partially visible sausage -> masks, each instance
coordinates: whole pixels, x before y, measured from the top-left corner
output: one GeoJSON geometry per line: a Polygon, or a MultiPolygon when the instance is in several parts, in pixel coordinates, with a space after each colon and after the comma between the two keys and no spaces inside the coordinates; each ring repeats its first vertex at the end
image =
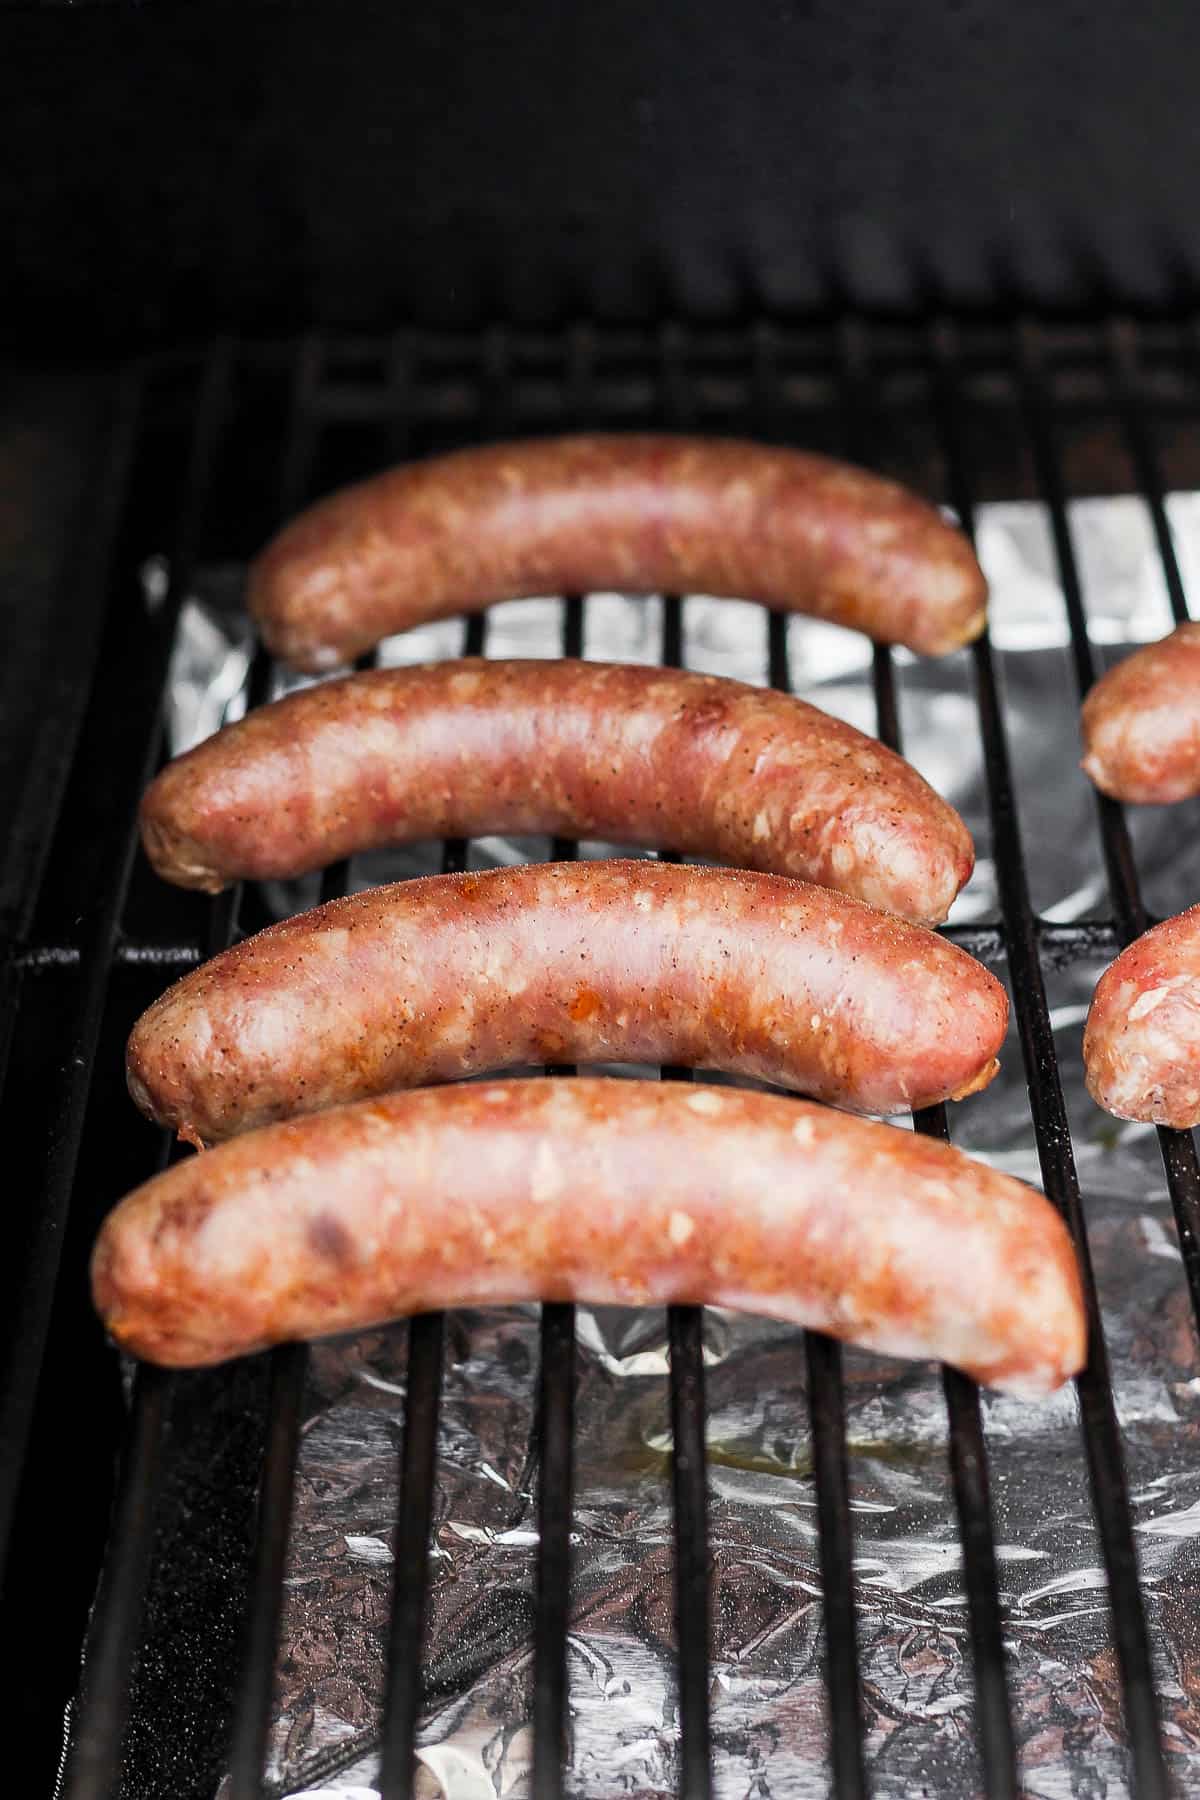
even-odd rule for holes
{"type": "Polygon", "coordinates": [[[986,618],[986,582],[967,540],[930,506],[895,484],[856,468],[795,450],[730,440],[616,433],[496,444],[401,467],[325,499],[283,529],[252,566],[248,599],[269,648],[298,668],[316,671],[349,662],[383,638],[427,621],[518,596],[612,590],[634,593],[699,592],[758,600],[780,610],[811,613],[926,654],[942,654],[978,637],[986,618]]]}
{"type": "Polygon", "coordinates": [[[1086,1328],[1075,1255],[1063,1224],[1043,1195],[937,1141],[772,1095],[674,1083],[576,1079],[517,1081],[415,1091],[271,1127],[171,1167],[124,1200],[105,1223],[92,1260],[95,1303],[117,1343],[138,1356],[169,1365],[206,1365],[275,1343],[361,1328],[413,1311],[537,1299],[603,1304],[713,1303],[768,1314],[894,1355],[945,1360],[996,1386],[1024,1395],[1050,1391],[1082,1366],[1086,1328]]]}
{"type": "Polygon", "coordinates": [[[1200,1123],[1200,906],[1195,906],[1147,931],[1118,956],[1098,981],[1086,1024],[1083,1048],[1087,1088],[1097,1103],[1119,1118],[1185,1129],[1200,1123]]]}
{"type": "Polygon", "coordinates": [[[177,982],[138,1020],[126,1052],[130,1092],[146,1113],[196,1142],[212,1142],[276,1119],[391,1090],[532,1063],[647,1062],[717,1068],[793,1088],[854,1111],[888,1114],[972,1091],[992,1079],[1008,1013],[1004,988],[968,954],[933,934],[824,889],[773,875],[642,861],[525,865],[462,876],[435,876],[377,888],[291,918],[234,947],[177,982]]]}
{"type": "Polygon", "coordinates": [[[849,726],[786,694],[712,676],[672,670],[563,660],[465,661],[373,671],[309,688],[249,714],[166,767],[147,791],[140,813],[144,845],[158,873],[182,885],[216,891],[233,879],[289,878],[360,850],[426,838],[545,833],[674,848],[681,853],[807,878],[922,923],[940,924],[973,865],[973,846],[962,820],[901,757],[849,726]]]}
{"type": "Polygon", "coordinates": [[[1136,651],[1107,672],[1089,691],[1082,709],[1084,752],[1082,767],[1102,793],[1132,803],[1168,803],[1200,794],[1200,623],[1186,623],[1160,641],[1136,651]]]}

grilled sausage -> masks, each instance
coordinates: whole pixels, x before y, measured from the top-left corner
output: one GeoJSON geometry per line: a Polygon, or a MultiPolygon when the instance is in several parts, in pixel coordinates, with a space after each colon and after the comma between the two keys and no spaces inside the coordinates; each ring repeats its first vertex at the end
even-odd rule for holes
{"type": "Polygon", "coordinates": [[[747,1309],[832,1333],[886,1354],[951,1361],[979,1379],[1020,1394],[1050,1391],[1082,1366],[1086,1328],[1074,1251],[1061,1220],[1041,1194],[937,1141],[768,1094],[677,1083],[575,1079],[495,1082],[394,1095],[267,1128],[168,1169],[124,1200],[106,1221],[92,1260],[95,1303],[118,1344],[140,1356],[169,1365],[211,1364],[270,1344],[365,1327],[411,1311],[538,1299],[604,1304],[711,1303],[747,1309]]]}
{"type": "Polygon", "coordinates": [[[1084,751],[1082,766],[1100,791],[1116,799],[1134,803],[1163,803],[1179,801],[1200,793],[1200,622],[1181,625],[1165,639],[1136,651],[1106,673],[1089,691],[1082,710],[1084,751]]]}
{"type": "Polygon", "coordinates": [[[972,1091],[991,1079],[1008,1014],[1001,984],[966,953],[929,932],[839,895],[779,876],[637,861],[526,866],[408,881],[332,902],[273,926],[182,978],[141,1017],[128,1041],[127,1070],[131,1093],[144,1112],[196,1142],[212,1142],[270,1121],[395,1089],[532,1063],[648,1062],[719,1068],[796,1089],[857,1112],[890,1113],[972,1091]]]}
{"type": "Polygon", "coordinates": [[[142,800],[141,827],[147,855],[164,878],[214,892],[234,879],[293,877],[364,849],[427,838],[546,833],[644,844],[810,879],[919,922],[939,924],[973,866],[972,842],[960,818],[903,759],[851,727],[788,695],[721,678],[672,670],[571,661],[468,661],[363,673],[293,694],[228,727],[164,769],[142,800]]]}
{"type": "Polygon", "coordinates": [[[1185,1129],[1200,1123],[1200,905],[1149,929],[1115,959],[1099,980],[1089,1011],[1083,1047],[1087,1088],[1097,1103],[1119,1118],[1185,1129]]]}
{"type": "Polygon", "coordinates": [[[287,526],[257,559],[250,573],[249,603],[270,649],[298,668],[316,671],[347,663],[386,636],[427,621],[518,596],[608,589],[630,592],[697,592],[759,600],[777,609],[811,613],[927,654],[942,654],[977,637],[985,623],[986,583],[968,542],[928,505],[899,486],[856,468],[792,450],[726,440],[647,435],[590,435],[476,448],[404,466],[327,498],[287,526]]]}

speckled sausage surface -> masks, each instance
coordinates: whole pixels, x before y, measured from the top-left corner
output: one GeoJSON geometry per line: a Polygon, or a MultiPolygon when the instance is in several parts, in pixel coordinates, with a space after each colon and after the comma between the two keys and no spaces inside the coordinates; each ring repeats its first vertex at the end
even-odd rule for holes
{"type": "Polygon", "coordinates": [[[1008,1015],[1002,985],[966,953],[932,933],[825,890],[780,876],[640,861],[525,865],[462,876],[434,876],[377,888],[296,916],[229,950],[177,982],[138,1020],[128,1044],[127,1071],[131,1094],[146,1113],[194,1140],[210,1143],[273,1120],[396,1089],[534,1063],[640,1062],[704,1067],[756,1077],[862,1113],[891,1113],[971,1091],[991,1080],[1008,1015]]]}
{"type": "Polygon", "coordinates": [[[834,1334],[888,1354],[951,1361],[979,1379],[1020,1394],[1049,1391],[1081,1367],[1086,1327],[1073,1248],[1063,1224],[1043,1195],[937,1141],[780,1097],[722,1088],[638,1080],[503,1081],[398,1094],[258,1131],[174,1166],[126,1198],[105,1223],[92,1261],[95,1303],[114,1338],[134,1354],[169,1365],[211,1364],[270,1344],[360,1328],[417,1310],[541,1299],[603,1304],[715,1303],[769,1315],[834,1334]]]}
{"type": "Polygon", "coordinates": [[[140,808],[143,843],[158,873],[183,885],[216,891],[235,878],[290,878],[367,848],[430,838],[542,833],[645,845],[810,879],[921,923],[940,924],[973,865],[973,845],[960,818],[903,759],[852,727],[791,696],[718,677],[652,668],[573,661],[460,661],[364,673],[304,690],[249,714],[166,767],[150,787],[140,808]]]}
{"type": "Polygon", "coordinates": [[[1104,675],[1088,693],[1082,711],[1084,750],[1082,766],[1097,787],[1111,797],[1131,803],[1169,803],[1200,794],[1200,622],[1182,625],[1163,640],[1132,653],[1104,675]]]}
{"type": "Polygon", "coordinates": [[[1119,1118],[1185,1129],[1200,1123],[1200,905],[1151,928],[1120,954],[1100,978],[1089,1011],[1083,1047],[1087,1087],[1097,1103],[1119,1118]]]}
{"type": "Polygon", "coordinates": [[[347,663],[383,638],[420,623],[518,596],[598,591],[704,593],[763,601],[774,608],[811,613],[926,654],[942,654],[976,638],[986,621],[986,582],[966,538],[908,490],[857,468],[794,450],[738,441],[680,436],[600,434],[491,445],[400,467],[323,500],[287,526],[251,567],[249,603],[270,649],[298,668],[316,671],[347,663]]]}

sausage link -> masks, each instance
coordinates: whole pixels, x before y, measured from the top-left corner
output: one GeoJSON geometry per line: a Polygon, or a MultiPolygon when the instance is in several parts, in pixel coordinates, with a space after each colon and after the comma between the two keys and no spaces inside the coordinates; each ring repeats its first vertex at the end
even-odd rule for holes
{"type": "Polygon", "coordinates": [[[465,661],[375,671],[317,685],[257,710],[167,766],[148,790],[141,808],[142,839],[152,864],[165,879],[214,892],[234,880],[293,877],[367,848],[431,838],[543,833],[642,844],[809,879],[922,923],[940,924],[973,865],[973,845],[960,818],[903,759],[851,727],[790,696],[722,678],[672,670],[572,661],[465,661]]]}
{"type": "Polygon", "coordinates": [[[1013,1393],[1048,1392],[1083,1365],[1086,1327],[1074,1251],[1062,1222],[1042,1194],[934,1140],[768,1094],[674,1083],[573,1079],[489,1083],[400,1094],[264,1129],[171,1167],[124,1200],[106,1221],[93,1257],[94,1301],[120,1346],[160,1364],[208,1365],[274,1343],[356,1329],[419,1310],[532,1300],[614,1304],[712,1303],[762,1313],[848,1339],[889,1355],[942,1359],[1013,1393]]]}
{"type": "Polygon", "coordinates": [[[1140,649],[1109,670],[1091,689],[1082,708],[1084,751],[1082,766],[1099,790],[1115,799],[1142,804],[1175,802],[1200,794],[1200,622],[1181,625],[1165,639],[1140,649]]]}
{"type": "Polygon", "coordinates": [[[967,540],[916,495],[865,471],[795,450],[728,440],[662,435],[593,435],[491,445],[406,465],[329,497],[288,525],[255,561],[250,574],[249,602],[270,650],[299,668],[316,671],[349,662],[385,637],[426,621],[525,595],[597,591],[707,593],[758,600],[780,610],[811,613],[926,654],[943,654],[977,637],[986,622],[986,582],[967,540]]]}
{"type": "Polygon", "coordinates": [[[269,1121],[392,1090],[533,1063],[646,1062],[708,1067],[787,1086],[860,1113],[891,1113],[969,1092],[991,1080],[1008,1015],[1002,986],[966,953],[929,932],[834,893],[780,876],[639,861],[536,865],[408,881],[335,901],[273,926],[182,978],[141,1017],[128,1041],[127,1072],[131,1094],[146,1113],[195,1142],[213,1142],[269,1121]]]}
{"type": "Polygon", "coordinates": [[[1119,1118],[1185,1129],[1200,1123],[1200,905],[1149,929],[1116,958],[1098,981],[1086,1024],[1083,1047],[1087,1088],[1097,1103],[1119,1118]]]}

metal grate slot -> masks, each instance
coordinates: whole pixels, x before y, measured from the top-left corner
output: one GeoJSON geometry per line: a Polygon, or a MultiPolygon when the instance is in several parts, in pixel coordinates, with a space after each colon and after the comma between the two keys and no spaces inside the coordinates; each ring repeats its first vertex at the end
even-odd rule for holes
{"type": "MultiPolygon", "coordinates": [[[[1041,325],[915,328],[847,321],[831,329],[759,322],[743,330],[577,328],[533,335],[494,329],[477,338],[414,332],[367,343],[310,338],[270,349],[228,343],[148,369],[141,417],[151,421],[170,390],[173,459],[135,442],[127,490],[110,496],[117,527],[101,679],[80,724],[79,749],[29,930],[3,946],[0,1082],[17,1067],[39,981],[61,981],[70,1000],[71,1034],[53,1078],[44,1185],[21,1264],[20,1302],[0,1340],[0,1546],[6,1546],[27,1469],[25,1451],[55,1313],[64,1224],[84,1217],[102,1171],[80,1165],[96,1050],[143,965],[171,978],[237,937],[240,896],[234,891],[208,906],[164,891],[130,904],[136,801],[159,753],[159,711],[177,613],[199,566],[234,559],[220,511],[222,465],[245,429],[247,369],[278,387],[269,455],[279,483],[237,521],[235,539],[257,540],[323,483],[349,435],[400,458],[432,445],[594,423],[738,430],[777,441],[831,445],[868,464],[890,427],[889,381],[934,421],[923,467],[945,466],[946,497],[972,532],[977,494],[989,492],[970,430],[980,380],[1005,389],[1048,520],[1079,697],[1097,674],[1065,472],[1069,422],[1058,385],[1064,358],[1096,379],[1127,446],[1176,620],[1188,617],[1187,594],[1169,523],[1143,357],[1189,359],[1195,347],[1186,330],[1041,325]],[[136,573],[168,520],[171,582],[144,616],[133,604],[136,573]],[[56,896],[73,844],[87,828],[97,833],[96,879],[56,896]],[[87,764],[112,745],[110,788],[98,797],[87,764]]],[[[246,1516],[230,1514],[225,1604],[242,1634],[240,1656],[175,1684],[177,1713],[160,1735],[210,1733],[188,1770],[171,1774],[171,1800],[206,1800],[226,1772],[229,1800],[265,1796],[276,1674],[309,1354],[289,1347],[210,1379],[138,1370],[62,1792],[70,1800],[137,1800],[169,1789],[150,1752],[139,1682],[175,1669],[161,1606],[187,1515],[178,1484],[200,1395],[231,1407],[245,1428],[246,1516]]],[[[1089,1365],[1077,1384],[1081,1440],[1103,1558],[1133,1791],[1140,1800],[1166,1796],[1167,1771],[1123,1452],[1044,975],[1109,955],[1147,925],[1135,848],[1120,806],[1096,799],[1112,917],[1069,924],[1037,919],[1030,898],[999,663],[986,637],[969,653],[999,893],[998,915],[947,932],[986,961],[1007,963],[1043,1183],[1079,1245],[1092,1336],[1089,1365]]],[[[535,1800],[572,1794],[569,1661],[578,1361],[574,1307],[542,1308],[530,1459],[538,1509],[530,1703],[535,1800]]],[[[708,1800],[727,1750],[718,1688],[722,1619],[715,1620],[705,1452],[704,1319],[698,1308],[671,1307],[668,1318],[678,1718],[675,1788],[691,1800],[708,1800]]],[[[422,1711],[445,1343],[441,1314],[411,1320],[380,1749],[385,1800],[413,1795],[422,1711]]],[[[832,1792],[853,1800],[871,1791],[842,1349],[813,1333],[805,1338],[832,1792]]],[[[942,1370],[951,1481],[960,1542],[980,1781],[990,1800],[1014,1800],[1020,1789],[983,1410],[973,1382],[942,1370]]],[[[1200,1321],[1200,1169],[1190,1133],[1159,1134],[1193,1308],[1200,1321]]],[[[896,658],[877,648],[871,670],[878,737],[903,749],[896,658]]],[[[664,665],[685,665],[687,602],[664,595],[659,656],[664,665]]],[[[790,690],[788,619],[763,613],[767,680],[790,690]]],[[[586,599],[564,597],[558,646],[569,657],[585,653],[586,599]]],[[[271,690],[271,661],[260,652],[250,682],[251,703],[271,690]]],[[[917,1114],[915,1129],[946,1140],[946,1108],[917,1114]]],[[[149,1175],[167,1148],[149,1132],[137,1151],[149,1175]]],[[[484,653],[485,620],[465,623],[463,649],[484,653]]],[[[326,873],[322,899],[347,891],[349,868],[326,873]]],[[[446,843],[442,868],[464,870],[469,846],[446,843]]],[[[555,839],[549,854],[571,860],[579,846],[555,839]]]]}

